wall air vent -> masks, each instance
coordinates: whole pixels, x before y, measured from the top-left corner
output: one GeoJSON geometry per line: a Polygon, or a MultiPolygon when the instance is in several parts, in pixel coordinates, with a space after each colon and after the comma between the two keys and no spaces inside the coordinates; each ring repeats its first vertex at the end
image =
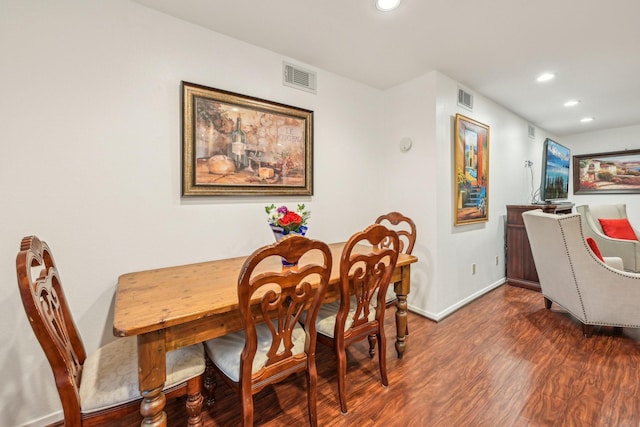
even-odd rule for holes
{"type": "Polygon", "coordinates": [[[473,95],[470,93],[460,88],[458,88],[458,99],[457,104],[469,110],[473,110],[473,95]]]}
{"type": "Polygon", "coordinates": [[[528,126],[528,134],[529,138],[534,139],[535,139],[535,127],[530,124],[528,126]]]}
{"type": "Polygon", "coordinates": [[[302,68],[286,62],[283,62],[283,85],[307,91],[315,94],[317,89],[317,78],[316,73],[302,68]]]}

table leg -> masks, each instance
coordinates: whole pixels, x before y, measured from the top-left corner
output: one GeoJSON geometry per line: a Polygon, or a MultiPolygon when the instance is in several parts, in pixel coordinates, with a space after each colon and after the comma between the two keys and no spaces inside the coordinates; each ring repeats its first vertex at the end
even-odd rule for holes
{"type": "Polygon", "coordinates": [[[407,314],[407,306],[406,295],[397,294],[396,301],[396,339],[395,346],[398,358],[402,358],[406,348],[406,336],[407,314]]]}
{"type": "Polygon", "coordinates": [[[164,387],[164,383],[166,379],[166,352],[164,338],[164,331],[156,331],[138,336],[139,389],[143,398],[140,408],[140,412],[144,419],[140,426],[166,427],[167,423],[167,417],[164,410],[166,399],[162,391],[164,387]]]}
{"type": "Polygon", "coordinates": [[[394,284],[394,290],[396,294],[396,339],[395,346],[398,358],[402,359],[406,348],[407,316],[407,295],[410,289],[410,272],[409,268],[402,268],[402,279],[394,284]]]}

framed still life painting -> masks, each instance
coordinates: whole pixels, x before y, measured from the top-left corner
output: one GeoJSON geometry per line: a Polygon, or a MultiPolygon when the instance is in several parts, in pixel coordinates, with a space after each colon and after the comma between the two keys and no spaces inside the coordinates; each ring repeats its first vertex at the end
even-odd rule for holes
{"type": "Polygon", "coordinates": [[[182,141],[182,196],[246,195],[284,195],[307,196],[312,194],[313,115],[312,111],[182,81],[183,136],[182,141]]]}
{"type": "Polygon", "coordinates": [[[455,201],[454,212],[454,225],[461,225],[472,223],[488,221],[489,193],[489,126],[483,124],[457,113],[455,119],[454,144],[454,160],[455,186],[454,197],[455,201]]]}

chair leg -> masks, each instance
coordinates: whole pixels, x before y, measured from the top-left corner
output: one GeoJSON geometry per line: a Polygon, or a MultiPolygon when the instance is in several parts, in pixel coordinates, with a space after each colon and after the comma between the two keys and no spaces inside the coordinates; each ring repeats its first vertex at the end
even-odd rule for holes
{"type": "Polygon", "coordinates": [[[551,309],[552,303],[553,302],[549,299],[545,297],[544,296],[544,301],[545,307],[547,310],[551,309]]]}
{"type": "Polygon", "coordinates": [[[308,406],[308,410],[309,422],[311,427],[317,427],[317,371],[316,367],[315,358],[312,357],[307,359],[307,369],[306,373],[307,387],[308,406]]]}
{"type": "Polygon", "coordinates": [[[591,337],[593,333],[594,327],[593,325],[582,324],[583,331],[584,337],[589,338],[591,337]]]}
{"type": "Polygon", "coordinates": [[[380,371],[381,379],[383,386],[388,386],[387,370],[386,365],[386,337],[383,331],[379,331],[377,336],[379,343],[378,355],[379,361],[379,367],[380,371]]]}
{"type": "Polygon", "coordinates": [[[204,425],[202,416],[203,398],[201,391],[203,382],[203,375],[190,379],[187,383],[187,394],[186,411],[188,415],[188,427],[201,427],[204,425]]]}
{"type": "Polygon", "coordinates": [[[369,357],[372,358],[375,354],[375,349],[377,341],[377,338],[375,334],[372,334],[368,336],[369,346],[369,357]]]}
{"type": "Polygon", "coordinates": [[[241,404],[243,420],[242,426],[246,427],[253,427],[254,415],[253,395],[252,394],[250,381],[241,381],[240,390],[239,389],[240,395],[241,404]]]}
{"type": "Polygon", "coordinates": [[[336,348],[336,353],[338,369],[338,393],[340,404],[341,412],[343,415],[347,414],[346,389],[346,351],[343,342],[342,345],[336,348]]]}
{"type": "Polygon", "coordinates": [[[213,363],[207,355],[206,360],[206,365],[204,377],[204,382],[203,387],[205,391],[205,397],[204,404],[207,409],[211,408],[215,402],[215,390],[216,386],[215,375],[215,369],[213,363]]]}

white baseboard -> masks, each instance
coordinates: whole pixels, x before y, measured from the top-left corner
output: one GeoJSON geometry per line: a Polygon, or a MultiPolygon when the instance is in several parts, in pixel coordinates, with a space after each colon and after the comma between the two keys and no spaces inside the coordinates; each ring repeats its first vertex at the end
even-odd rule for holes
{"type": "Polygon", "coordinates": [[[506,278],[501,278],[501,279],[460,301],[438,313],[432,313],[417,307],[409,305],[407,310],[421,315],[433,321],[438,322],[462,307],[499,286],[506,283],[506,278]]]}

